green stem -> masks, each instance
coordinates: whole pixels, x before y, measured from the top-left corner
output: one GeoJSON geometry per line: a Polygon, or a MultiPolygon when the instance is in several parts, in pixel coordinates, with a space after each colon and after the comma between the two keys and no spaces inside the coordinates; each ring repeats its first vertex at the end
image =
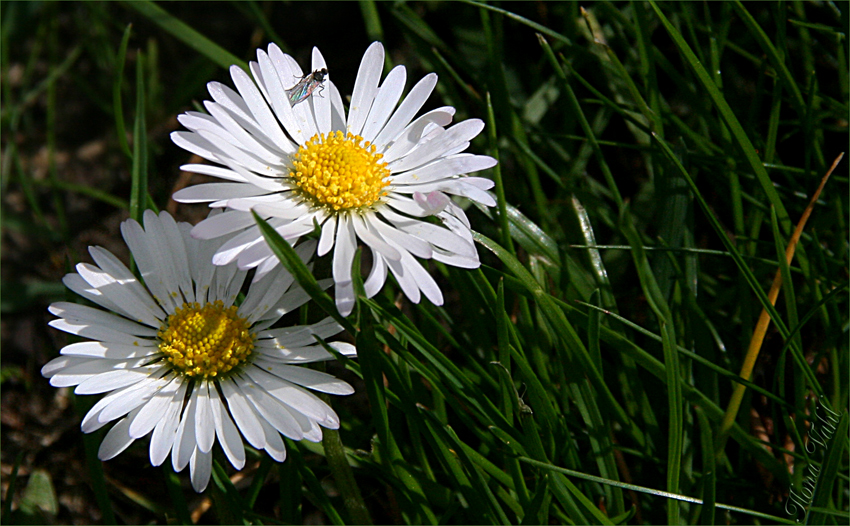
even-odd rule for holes
{"type": "MultiPolygon", "coordinates": [[[[330,469],[337,483],[337,488],[341,494],[350,519],[354,524],[371,525],[372,522],[347,458],[338,430],[326,428],[322,430],[323,434],[322,443],[330,469]]],[[[332,401],[328,394],[319,394],[320,398],[330,406],[332,401]]],[[[319,363],[317,369],[324,370],[324,363],[319,363]]]]}

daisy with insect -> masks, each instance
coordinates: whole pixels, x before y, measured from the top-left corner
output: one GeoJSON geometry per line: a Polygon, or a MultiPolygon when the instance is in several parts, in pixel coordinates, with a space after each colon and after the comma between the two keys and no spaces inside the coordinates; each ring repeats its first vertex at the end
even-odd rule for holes
{"type": "MultiPolygon", "coordinates": [[[[199,493],[207,487],[212,467],[212,449],[216,439],[234,468],[241,469],[246,462],[242,437],[256,449],[266,450],[274,460],[283,461],[287,455],[281,434],[293,440],[321,441],[323,427],[337,430],[340,421],[334,410],[310,391],[344,395],[354,392],[350,385],[330,375],[300,365],[334,358],[314,337],[326,338],[343,331],[330,317],[313,325],[270,328],[285,314],[307,302],[309,297],[280,266],[252,284],[240,305],[236,303],[247,274],[234,265],[212,266],[211,257],[228,237],[204,242],[190,237],[191,224],[175,222],[169,214],[146,211],[143,226],[131,219],[120,227],[144,281],[144,285],[111,252],[99,247],[89,247],[95,265],[81,263],[63,281],[67,287],[102,309],[66,302],[53,303],[48,310],[59,318],[49,323],[53,327],[89,340],[65,346],[41,371],[54,387],[76,386],[77,395],[109,393],[94,405],[82,421],[82,431],[89,433],[117,420],[102,442],[97,456],[105,461],[118,455],[138,439],[151,434],[149,453],[152,465],[160,465],[170,455],[175,472],[190,467],[192,485],[199,493]]],[[[349,343],[333,342],[328,345],[343,355],[354,356],[357,350],[349,343]]],[[[304,261],[311,256],[315,243],[310,241],[296,249],[304,261]]]]}
{"type": "Polygon", "coordinates": [[[431,95],[438,78],[433,72],[419,81],[402,100],[406,79],[406,68],[398,65],[381,81],[384,59],[384,48],[377,41],[368,48],[360,65],[347,112],[320,52],[314,47],[310,74],[305,76],[297,62],[272,43],[267,51],[258,50],[258,61],[249,63],[252,75],[233,65],[230,72],[237,91],[214,81],[207,85],[213,100],[204,102],[208,113],[189,112],[177,118],[187,130],[172,133],[175,144],[216,164],[187,164],[181,169],[220,178],[223,182],[201,184],[178,191],[173,198],[183,203],[204,203],[227,210],[196,225],[191,235],[204,240],[235,233],[212,257],[215,264],[237,263],[240,269],[256,268],[259,279],[280,264],[254,223],[250,210],[254,210],[291,243],[319,228],[318,256],[334,252],[332,265],[337,308],[347,316],[355,305],[351,269],[359,239],[371,251],[372,267],[363,285],[369,298],[378,292],[391,272],[408,298],[416,304],[423,295],[439,306],[444,300],[438,284],[417,259],[432,259],[461,268],[477,268],[480,264],[466,214],[449,196],[462,196],[485,206],[494,206],[490,179],[466,175],[495,166],[496,160],[488,156],[463,153],[485,125],[480,119],[470,119],[450,126],[455,110],[446,105],[414,118],[431,95]]]}

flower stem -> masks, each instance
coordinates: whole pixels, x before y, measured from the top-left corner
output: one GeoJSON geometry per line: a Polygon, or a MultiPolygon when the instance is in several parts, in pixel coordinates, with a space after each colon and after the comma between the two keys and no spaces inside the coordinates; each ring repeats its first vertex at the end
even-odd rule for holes
{"type": "MultiPolygon", "coordinates": [[[[344,503],[349,514],[350,519],[354,524],[371,525],[372,521],[354,477],[351,467],[348,462],[338,430],[333,430],[325,428],[323,432],[322,444],[332,473],[337,483],[337,487],[343,497],[344,503]]],[[[321,398],[330,405],[331,401],[329,395],[321,394],[321,398]]]]}

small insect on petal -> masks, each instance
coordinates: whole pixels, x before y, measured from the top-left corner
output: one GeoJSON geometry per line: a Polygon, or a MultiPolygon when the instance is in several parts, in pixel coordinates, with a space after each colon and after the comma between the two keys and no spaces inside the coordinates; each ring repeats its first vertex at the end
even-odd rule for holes
{"type": "Polygon", "coordinates": [[[327,68],[322,68],[302,77],[296,85],[290,89],[286,90],[291,106],[293,106],[305,100],[318,88],[320,88],[319,94],[324,89],[323,84],[327,72],[327,68]]]}

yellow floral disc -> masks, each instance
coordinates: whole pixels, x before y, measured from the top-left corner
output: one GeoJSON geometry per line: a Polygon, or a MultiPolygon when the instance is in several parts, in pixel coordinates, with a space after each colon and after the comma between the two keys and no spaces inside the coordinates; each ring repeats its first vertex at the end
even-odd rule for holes
{"type": "Polygon", "coordinates": [[[300,147],[293,161],[293,167],[290,176],[306,196],[312,198],[317,204],[327,206],[337,210],[355,209],[371,205],[387,194],[382,190],[390,183],[386,179],[391,175],[386,162],[381,161],[383,154],[375,153],[376,147],[361,137],[350,133],[346,135],[339,131],[314,136],[306,143],[300,147]]]}
{"type": "Polygon", "coordinates": [[[225,308],[222,301],[218,300],[214,303],[207,303],[203,307],[198,303],[186,303],[168,318],[158,333],[160,350],[175,369],[187,376],[195,378],[206,378],[219,376],[246,362],[254,347],[254,336],[249,330],[250,324],[236,314],[237,306],[225,308]]]}

